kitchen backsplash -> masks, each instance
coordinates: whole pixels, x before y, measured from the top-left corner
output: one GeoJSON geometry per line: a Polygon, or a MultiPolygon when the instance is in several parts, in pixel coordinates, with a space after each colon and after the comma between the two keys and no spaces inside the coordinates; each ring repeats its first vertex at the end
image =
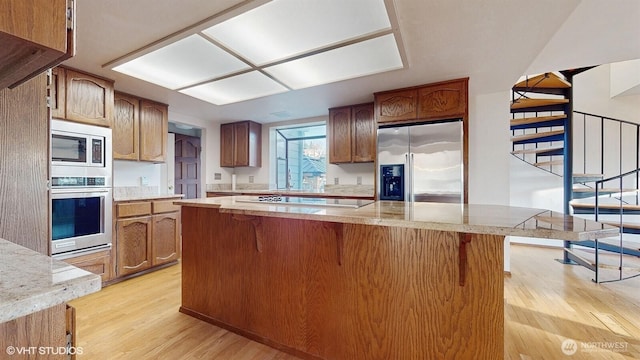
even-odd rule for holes
{"type": "MultiPolygon", "coordinates": [[[[324,191],[325,193],[345,195],[345,196],[354,195],[369,195],[373,196],[374,192],[374,185],[332,185],[326,184],[324,191]]],[[[269,190],[269,184],[243,183],[238,183],[236,186],[236,190],[269,190]]],[[[207,184],[206,191],[212,192],[217,191],[227,191],[232,190],[231,183],[223,183],[221,184],[207,184]]]]}
{"type": "Polygon", "coordinates": [[[131,198],[148,196],[159,195],[159,186],[124,186],[120,187],[113,187],[113,195],[114,199],[131,198]]]}
{"type": "MultiPolygon", "coordinates": [[[[236,190],[269,190],[269,184],[245,183],[238,183],[236,186],[236,190]]],[[[232,186],[231,183],[224,183],[220,184],[206,184],[206,191],[225,191],[232,190],[232,186]]]]}
{"type": "Polygon", "coordinates": [[[325,184],[324,192],[327,193],[345,195],[345,196],[352,195],[369,195],[374,196],[374,185],[335,185],[325,184]]]}

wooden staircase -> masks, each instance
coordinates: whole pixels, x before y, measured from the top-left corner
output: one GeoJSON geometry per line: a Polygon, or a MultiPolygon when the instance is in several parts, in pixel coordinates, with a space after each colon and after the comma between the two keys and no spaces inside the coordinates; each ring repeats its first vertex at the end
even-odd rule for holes
{"type": "MultiPolygon", "coordinates": [[[[573,150],[564,146],[572,146],[570,134],[566,134],[565,130],[571,128],[573,114],[571,81],[576,74],[591,69],[590,67],[563,71],[556,73],[546,73],[527,78],[514,85],[512,89],[513,96],[510,108],[512,115],[510,122],[512,149],[511,154],[531,165],[559,176],[567,177],[571,174],[572,166],[565,164],[565,156],[572,156],[573,150]]],[[[599,239],[597,243],[593,241],[579,241],[565,242],[565,257],[563,262],[580,264],[594,271],[597,283],[599,268],[608,268],[598,261],[600,249],[612,254],[640,257],[640,248],[635,242],[623,243],[621,233],[619,242],[608,239],[599,239]],[[587,260],[581,250],[594,253],[595,260],[587,260]]],[[[595,207],[596,182],[603,180],[604,174],[574,173],[570,182],[565,181],[565,212],[572,210],[574,214],[596,215],[595,207]]],[[[598,199],[609,197],[612,201],[599,201],[598,214],[607,215],[624,215],[635,214],[640,220],[640,206],[637,201],[632,203],[623,200],[624,192],[638,192],[634,189],[598,188],[598,199]]],[[[621,227],[621,232],[628,234],[640,234],[640,224],[631,224],[613,221],[612,225],[621,227]]],[[[620,275],[624,267],[619,266],[620,275]]]]}
{"type": "Polygon", "coordinates": [[[513,145],[512,154],[537,167],[553,172],[554,166],[563,166],[564,142],[565,135],[564,130],[568,115],[571,110],[569,98],[570,94],[571,84],[554,73],[547,73],[528,78],[514,85],[512,89],[514,95],[511,105],[512,118],[509,125],[513,133],[511,140],[513,145]]]}

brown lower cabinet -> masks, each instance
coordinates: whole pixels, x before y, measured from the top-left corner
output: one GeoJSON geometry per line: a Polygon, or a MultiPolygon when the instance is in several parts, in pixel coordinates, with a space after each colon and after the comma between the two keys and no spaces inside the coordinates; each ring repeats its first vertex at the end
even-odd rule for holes
{"type": "Polygon", "coordinates": [[[0,324],[0,347],[2,354],[0,358],[5,359],[4,354],[8,355],[7,359],[36,359],[59,360],[76,359],[76,354],[80,348],[76,348],[75,317],[75,308],[65,304],[61,304],[9,321],[0,324]],[[24,352],[21,354],[17,351],[24,352]]]}
{"type": "Polygon", "coordinates": [[[108,282],[113,279],[113,271],[112,254],[111,250],[105,250],[85,255],[82,255],[62,260],[69,264],[91,272],[101,276],[103,283],[108,282]]]}
{"type": "Polygon", "coordinates": [[[116,221],[116,277],[120,277],[133,274],[157,266],[177,261],[180,256],[180,207],[172,204],[172,200],[156,200],[152,201],[139,201],[116,203],[115,207],[116,221]]]}

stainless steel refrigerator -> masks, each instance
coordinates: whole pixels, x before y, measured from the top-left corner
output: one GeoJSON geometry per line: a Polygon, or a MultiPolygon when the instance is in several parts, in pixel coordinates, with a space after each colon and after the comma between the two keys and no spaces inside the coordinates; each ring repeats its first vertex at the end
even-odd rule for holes
{"type": "Polygon", "coordinates": [[[463,199],[463,129],[461,120],[416,125],[396,126],[385,126],[378,129],[378,145],[377,192],[379,200],[462,203],[463,199]]]}

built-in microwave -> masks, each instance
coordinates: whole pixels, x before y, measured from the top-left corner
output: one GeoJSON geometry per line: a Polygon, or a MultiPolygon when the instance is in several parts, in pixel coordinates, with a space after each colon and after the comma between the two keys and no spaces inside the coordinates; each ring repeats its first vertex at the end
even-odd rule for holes
{"type": "Polygon", "coordinates": [[[72,124],[56,120],[52,120],[51,141],[51,154],[52,166],[69,166],[92,167],[105,167],[106,148],[107,140],[104,135],[86,129],[80,124],[72,124]]]}

